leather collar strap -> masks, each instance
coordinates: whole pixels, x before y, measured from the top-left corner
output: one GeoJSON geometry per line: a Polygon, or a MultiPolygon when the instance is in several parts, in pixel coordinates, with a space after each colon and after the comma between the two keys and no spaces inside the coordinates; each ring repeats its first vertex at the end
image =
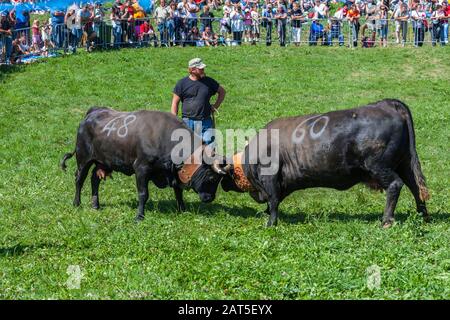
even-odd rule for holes
{"type": "Polygon", "coordinates": [[[256,190],[251,183],[247,178],[244,173],[244,171],[242,165],[242,157],[243,153],[242,152],[234,154],[233,157],[233,162],[234,170],[233,177],[234,181],[238,188],[242,190],[242,191],[249,192],[254,191],[256,190]]]}
{"type": "Polygon", "coordinates": [[[200,167],[202,164],[202,159],[203,151],[204,147],[202,146],[194,151],[194,152],[185,162],[182,167],[178,172],[178,175],[179,179],[183,184],[188,185],[190,182],[193,176],[200,167]]]}

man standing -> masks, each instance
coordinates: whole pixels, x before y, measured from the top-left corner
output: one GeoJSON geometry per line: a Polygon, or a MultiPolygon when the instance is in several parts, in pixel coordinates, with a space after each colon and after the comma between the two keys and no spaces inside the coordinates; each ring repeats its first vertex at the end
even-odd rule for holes
{"type": "Polygon", "coordinates": [[[160,6],[159,6],[155,9],[154,16],[157,22],[157,27],[160,34],[160,44],[161,46],[166,45],[168,45],[168,20],[170,15],[169,8],[170,7],[166,6],[165,0],[161,0],[160,2],[160,6]]]}
{"type": "Polygon", "coordinates": [[[204,69],[206,66],[199,57],[190,60],[188,66],[189,76],[185,77],[178,81],[173,91],[173,95],[171,111],[173,115],[178,115],[178,107],[180,100],[182,103],[182,118],[186,125],[196,133],[201,136],[205,144],[209,144],[213,142],[214,138],[211,131],[213,127],[212,115],[218,109],[225,97],[225,90],[218,82],[211,78],[206,76],[204,69]],[[210,98],[217,93],[218,95],[216,102],[212,106],[210,103],[210,98]]]}

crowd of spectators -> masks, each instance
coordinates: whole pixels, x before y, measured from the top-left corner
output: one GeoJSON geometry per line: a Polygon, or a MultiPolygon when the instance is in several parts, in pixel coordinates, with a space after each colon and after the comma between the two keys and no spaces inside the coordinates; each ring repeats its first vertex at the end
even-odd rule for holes
{"type": "Polygon", "coordinates": [[[43,23],[30,18],[29,10],[14,10],[0,12],[0,47],[4,61],[15,63],[20,61],[20,57],[29,53],[39,53],[46,55],[51,49],[62,49],[73,54],[82,44],[89,52],[95,47],[114,47],[151,45],[156,46],[205,46],[253,44],[262,42],[269,46],[273,43],[272,36],[277,35],[280,46],[284,46],[289,42],[297,46],[302,42],[302,29],[306,30],[307,38],[303,40],[310,45],[332,45],[335,38],[340,46],[345,44],[343,28],[344,23],[349,27],[350,45],[356,47],[360,42],[363,47],[382,46],[387,46],[390,33],[398,44],[403,46],[408,42],[408,31],[414,46],[423,46],[425,35],[429,31],[432,45],[444,45],[448,43],[448,20],[450,16],[450,7],[446,0],[180,0],[158,0],[151,11],[142,8],[137,0],[115,0],[106,10],[100,2],[80,6],[73,5],[68,8],[57,8],[50,11],[50,20],[43,23]]]}

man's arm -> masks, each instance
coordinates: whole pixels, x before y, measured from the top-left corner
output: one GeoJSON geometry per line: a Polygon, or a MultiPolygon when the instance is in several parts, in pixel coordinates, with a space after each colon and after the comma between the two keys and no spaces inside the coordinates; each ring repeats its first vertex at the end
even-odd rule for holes
{"type": "Polygon", "coordinates": [[[171,113],[176,116],[178,115],[178,106],[180,101],[180,97],[176,94],[174,92],[173,96],[171,109],[171,113]]]}
{"type": "Polygon", "coordinates": [[[219,108],[225,97],[226,93],[225,89],[221,86],[219,86],[217,93],[218,93],[218,97],[216,101],[212,107],[214,113],[218,108],[219,108]]]}

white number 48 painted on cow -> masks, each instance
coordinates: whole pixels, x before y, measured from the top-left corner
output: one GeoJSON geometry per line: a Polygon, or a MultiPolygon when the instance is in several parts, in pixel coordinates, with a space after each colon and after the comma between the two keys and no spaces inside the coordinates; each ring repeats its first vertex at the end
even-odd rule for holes
{"type": "Polygon", "coordinates": [[[126,116],[121,116],[114,118],[107,123],[104,127],[102,131],[103,132],[107,131],[107,136],[109,137],[111,133],[112,132],[117,131],[117,136],[121,137],[122,138],[126,137],[128,133],[128,126],[136,120],[136,116],[134,115],[130,115],[126,116]],[[124,119],[123,121],[123,125],[118,128],[116,128],[116,124],[118,119],[124,119]]]}

